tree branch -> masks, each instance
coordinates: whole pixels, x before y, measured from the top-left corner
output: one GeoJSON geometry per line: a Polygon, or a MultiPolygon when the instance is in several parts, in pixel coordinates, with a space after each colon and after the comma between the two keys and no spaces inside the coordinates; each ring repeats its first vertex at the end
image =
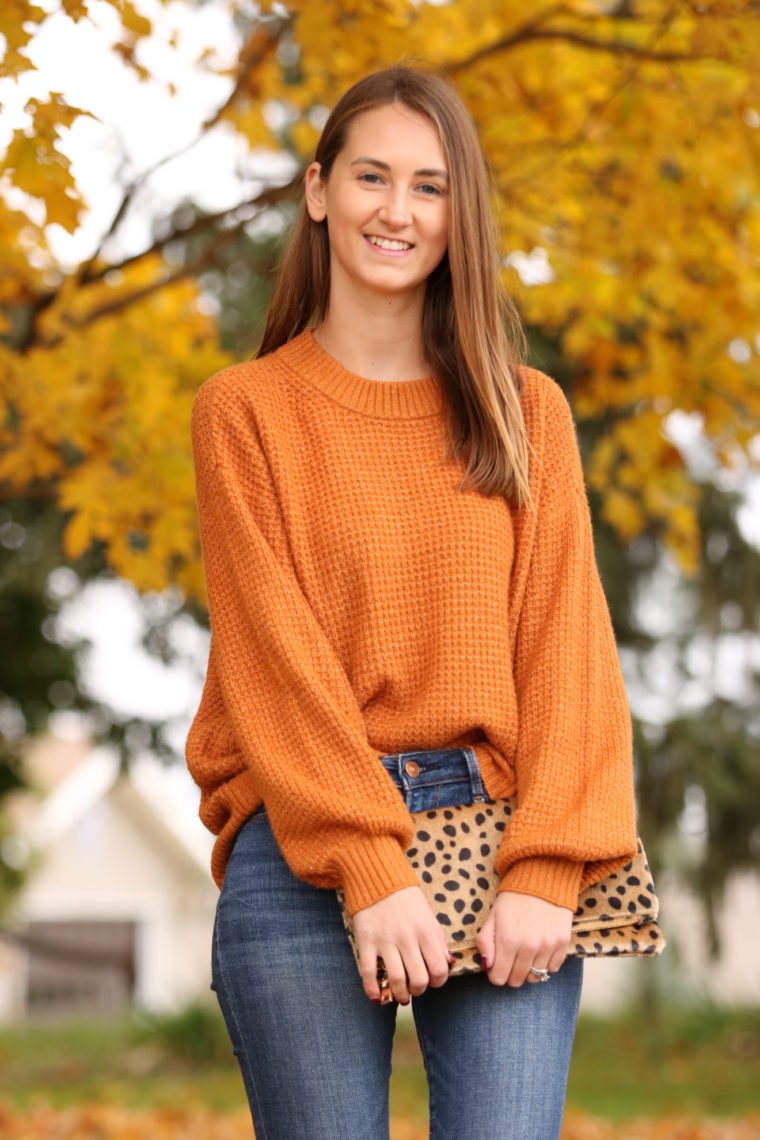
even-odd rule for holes
{"type": "MultiPolygon", "coordinates": [[[[110,263],[93,270],[87,276],[79,278],[85,285],[102,279],[111,271],[121,271],[151,255],[160,252],[174,241],[182,241],[234,216],[240,211],[255,208],[257,213],[291,198],[301,183],[302,172],[299,168],[298,173],[288,182],[279,186],[269,187],[252,198],[216,213],[199,215],[189,226],[183,228],[175,226],[164,236],[155,240],[152,245],[135,254],[127,256],[119,262],[110,263]]],[[[241,224],[247,224],[252,218],[247,216],[241,224]]]]}
{"type": "MultiPolygon", "coordinates": [[[[185,240],[235,216],[240,211],[256,208],[253,216],[290,198],[301,183],[301,170],[288,183],[266,189],[252,198],[229,209],[198,217],[190,226],[183,229],[176,227],[149,247],[116,263],[104,265],[92,270],[86,279],[79,278],[84,286],[101,280],[110,272],[124,270],[153,254],[161,252],[170,242],[185,240]]],[[[194,270],[185,266],[175,274],[162,277],[149,285],[106,304],[88,314],[77,322],[69,322],[74,326],[87,325],[98,316],[122,309],[128,304],[141,299],[170,282],[180,279],[194,270]]],[[[23,340],[15,346],[19,353],[24,353],[38,343],[51,348],[60,342],[61,337],[40,340],[38,333],[37,318],[54,304],[60,294],[60,287],[35,298],[32,308],[33,314],[23,340]]],[[[253,219],[247,215],[221,232],[210,248],[215,249],[235,235],[253,219]]],[[[205,268],[205,250],[203,255],[190,265],[205,268]]]]}
{"type": "MultiPolygon", "coordinates": [[[[619,82],[614,85],[609,92],[588,104],[581,124],[566,139],[545,138],[521,145],[521,153],[531,150],[539,158],[539,165],[514,177],[510,176],[508,181],[499,183],[500,190],[506,195],[514,194],[524,184],[529,183],[542,173],[549,164],[556,163],[558,154],[568,153],[586,140],[589,125],[598,124],[599,118],[614,102],[627,87],[637,79],[645,58],[640,56],[630,57],[619,82]]],[[[651,56],[657,42],[667,31],[684,0],[674,0],[661,15],[643,47],[651,56]]]]}
{"type": "Polygon", "coordinates": [[[693,63],[708,60],[725,62],[723,57],[705,53],[670,51],[658,51],[650,47],[627,40],[601,40],[571,28],[549,28],[541,26],[547,18],[562,10],[563,6],[547,10],[536,20],[529,22],[511,33],[479,49],[465,58],[447,65],[446,70],[452,74],[462,71],[485,59],[524,43],[542,40],[560,40],[589,50],[631,56],[641,60],[666,63],[681,62],[693,63]]]}
{"type": "Polygon", "coordinates": [[[59,488],[59,481],[51,479],[45,482],[36,479],[22,487],[17,484],[3,478],[0,482],[0,502],[11,502],[20,498],[53,501],[57,500],[59,488]]]}
{"type": "Polygon", "coordinates": [[[257,50],[249,51],[247,44],[240,55],[238,73],[231,93],[210,118],[204,121],[197,136],[177,149],[164,156],[133,179],[124,192],[122,199],[106,231],[102,236],[95,250],[81,268],[80,278],[85,284],[100,275],[93,268],[99,260],[106,244],[118,229],[139,189],[150,177],[164,166],[185,154],[198,144],[209,130],[217,124],[242,91],[251,73],[276,47],[283,32],[292,21],[288,18],[279,20],[278,26],[268,37],[267,42],[257,45],[257,50]]]}
{"type": "Polygon", "coordinates": [[[242,92],[249,76],[276,48],[284,31],[292,25],[292,17],[284,17],[279,19],[277,29],[269,34],[267,42],[250,51],[253,36],[241,53],[239,71],[233,88],[229,96],[213,115],[202,124],[203,131],[207,131],[217,124],[242,92]]]}
{"type": "MultiPolygon", "coordinates": [[[[100,319],[121,311],[161,290],[186,278],[196,276],[214,264],[221,248],[233,240],[248,223],[250,219],[244,218],[218,234],[215,240],[210,242],[199,256],[181,266],[172,273],[161,274],[152,282],[114,298],[92,309],[81,318],[64,318],[71,329],[87,328],[100,319]]],[[[53,348],[64,339],[61,334],[40,342],[44,348],[53,348]]]]}

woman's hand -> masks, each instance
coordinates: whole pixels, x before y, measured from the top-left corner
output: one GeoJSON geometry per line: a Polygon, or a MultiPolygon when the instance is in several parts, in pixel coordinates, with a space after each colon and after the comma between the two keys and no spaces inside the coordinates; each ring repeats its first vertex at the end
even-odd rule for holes
{"type": "Polygon", "coordinates": [[[420,887],[402,888],[372,905],[356,912],[353,916],[354,931],[359,951],[362,980],[366,995],[377,1004],[380,999],[380,989],[377,977],[377,957],[382,957],[386,969],[393,999],[407,1005],[411,997],[423,993],[427,986],[440,987],[446,982],[451,960],[446,945],[444,931],[433,914],[420,887]]]}
{"type": "Polygon", "coordinates": [[[538,976],[530,972],[530,966],[556,973],[565,959],[570,941],[573,911],[532,895],[504,891],[499,894],[476,940],[478,950],[487,963],[486,967],[489,979],[494,984],[518,987],[527,980],[534,983],[541,981],[538,976]]]}

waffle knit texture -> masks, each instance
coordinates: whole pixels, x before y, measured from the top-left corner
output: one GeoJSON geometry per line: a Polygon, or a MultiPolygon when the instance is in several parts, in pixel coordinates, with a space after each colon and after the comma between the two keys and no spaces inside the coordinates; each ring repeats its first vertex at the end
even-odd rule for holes
{"type": "Polygon", "coordinates": [[[379,759],[382,754],[473,745],[490,797],[518,796],[518,806],[495,860],[503,889],[528,893],[574,909],[581,890],[624,864],[636,851],[631,722],[614,636],[595,561],[591,523],[574,423],[566,398],[554,380],[534,368],[521,368],[523,413],[532,447],[530,478],[534,509],[517,510],[502,497],[458,490],[465,462],[443,461],[443,393],[436,376],[408,381],[374,381],[353,374],[327,354],[308,329],[270,356],[224,369],[202,385],[193,403],[192,428],[197,498],[212,636],[205,686],[185,747],[188,766],[201,791],[200,818],[216,836],[211,871],[219,886],[239,827],[263,800],[280,850],[296,876],[321,888],[343,887],[350,914],[418,881],[404,854],[414,834],[411,816],[379,759]]]}

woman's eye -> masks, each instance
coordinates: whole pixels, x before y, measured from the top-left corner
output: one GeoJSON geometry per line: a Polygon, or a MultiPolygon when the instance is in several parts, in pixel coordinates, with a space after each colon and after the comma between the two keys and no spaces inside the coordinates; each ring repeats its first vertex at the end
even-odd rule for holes
{"type": "Polygon", "coordinates": [[[378,184],[381,180],[381,176],[375,172],[366,172],[358,176],[359,180],[367,182],[371,184],[378,184]]]}
{"type": "Polygon", "coordinates": [[[441,195],[443,192],[441,188],[434,184],[424,184],[419,188],[426,196],[432,196],[441,195]]]}

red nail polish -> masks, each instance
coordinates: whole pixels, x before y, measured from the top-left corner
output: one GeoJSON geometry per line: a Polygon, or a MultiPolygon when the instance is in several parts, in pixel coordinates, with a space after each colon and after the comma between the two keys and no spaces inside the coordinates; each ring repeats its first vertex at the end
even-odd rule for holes
{"type": "Polygon", "coordinates": [[[374,1005],[379,1006],[382,1004],[381,999],[379,998],[373,998],[371,999],[370,999],[374,1005]]]}
{"type": "Polygon", "coordinates": [[[481,964],[484,971],[486,971],[490,968],[490,964],[488,959],[486,955],[481,954],[481,964]]]}
{"type": "Polygon", "coordinates": [[[404,1006],[408,1006],[410,1004],[410,1000],[412,999],[408,999],[405,1001],[398,1003],[404,1006]]]}
{"type": "Polygon", "coordinates": [[[449,951],[447,951],[447,958],[449,965],[453,965],[454,964],[456,960],[453,954],[449,951]]]}

